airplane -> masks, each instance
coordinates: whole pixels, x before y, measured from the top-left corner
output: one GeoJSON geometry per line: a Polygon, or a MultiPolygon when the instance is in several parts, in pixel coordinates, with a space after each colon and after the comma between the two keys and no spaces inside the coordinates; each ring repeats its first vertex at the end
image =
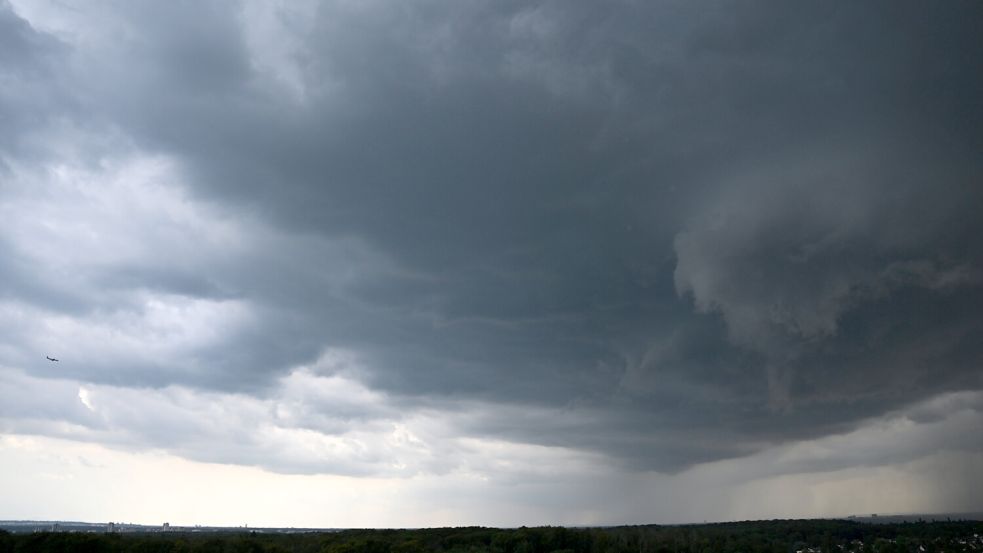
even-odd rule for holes
{"type": "Polygon", "coordinates": [[[59,360],[55,358],[49,357],[51,356],[46,356],[46,359],[53,362],[58,362],[59,360]]]}

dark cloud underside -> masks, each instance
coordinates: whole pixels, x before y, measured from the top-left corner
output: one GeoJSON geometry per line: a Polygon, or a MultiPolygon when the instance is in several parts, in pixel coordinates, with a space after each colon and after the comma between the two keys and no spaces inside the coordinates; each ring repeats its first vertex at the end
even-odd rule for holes
{"type": "Polygon", "coordinates": [[[261,317],[210,347],[122,372],[114,363],[90,358],[85,378],[135,386],[177,383],[262,394],[274,379],[332,349],[355,352],[359,379],[412,407],[476,399],[502,405],[568,409],[570,420],[478,418],[468,430],[476,434],[604,452],[633,467],[674,471],[699,462],[749,454],[769,444],[848,431],[861,421],[945,392],[981,389],[983,352],[983,156],[983,5],[973,2],[753,3],[422,3],[378,6],[324,3],[302,22],[280,14],[299,44],[279,60],[293,80],[290,94],[255,59],[274,43],[251,44],[232,6],[148,3],[122,6],[118,41],[77,50],[31,27],[7,6],[0,9],[0,80],[0,141],[2,159],[49,159],[56,155],[31,141],[32,133],[55,132],[59,116],[88,132],[118,133],[134,147],[177,159],[190,198],[220,207],[225,217],[251,217],[299,239],[238,257],[179,257],[131,267],[110,264],[73,291],[26,278],[15,254],[0,261],[5,295],[64,314],[84,312],[99,290],[148,289],[212,301],[243,299],[256,305],[261,317]]]}

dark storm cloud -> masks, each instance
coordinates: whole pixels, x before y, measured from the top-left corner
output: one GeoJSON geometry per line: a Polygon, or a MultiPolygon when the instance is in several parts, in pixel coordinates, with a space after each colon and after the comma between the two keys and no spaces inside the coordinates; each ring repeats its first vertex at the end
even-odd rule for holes
{"type": "MultiPolygon", "coordinates": [[[[846,431],[862,421],[944,392],[980,388],[983,246],[982,129],[983,11],[974,3],[866,3],[857,5],[705,4],[421,3],[412,5],[320,4],[310,18],[273,14],[294,45],[249,36],[248,15],[229,16],[235,5],[128,4],[113,16],[114,40],[55,47],[6,9],[12,47],[25,53],[3,62],[7,79],[30,86],[41,56],[61,56],[74,68],[71,98],[87,115],[61,107],[83,127],[115,129],[143,149],[178,159],[193,198],[224,206],[225,217],[254,217],[297,239],[260,241],[254,252],[231,259],[176,255],[138,267],[112,265],[97,276],[100,288],[157,290],[210,301],[242,299],[257,307],[256,321],[185,357],[129,371],[91,369],[93,380],[162,386],[173,382],[253,392],[330,347],[357,353],[357,376],[409,406],[451,405],[462,398],[521,408],[565,409],[583,417],[476,418],[468,431],[516,440],[603,451],[635,467],[676,470],[698,462],[748,454],[770,444],[846,431]]],[[[3,113],[42,112],[44,102],[16,92],[4,97],[3,113]]],[[[57,311],[72,311],[35,298],[22,286],[21,298],[57,311]]],[[[2,131],[4,147],[17,142],[17,133],[2,131]]]]}

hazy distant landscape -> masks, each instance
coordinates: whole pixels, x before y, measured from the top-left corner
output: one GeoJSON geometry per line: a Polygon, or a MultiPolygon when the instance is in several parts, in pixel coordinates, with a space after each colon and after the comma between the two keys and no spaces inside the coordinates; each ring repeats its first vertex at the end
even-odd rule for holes
{"type": "MultiPolygon", "coordinates": [[[[178,525],[168,523],[154,525],[120,522],[110,522],[100,523],[73,521],[0,520],[0,530],[15,534],[36,533],[92,533],[125,534],[184,533],[261,533],[265,534],[342,532],[352,529],[340,528],[254,527],[246,525],[238,526],[178,525]]],[[[851,515],[847,517],[827,519],[833,521],[847,521],[853,523],[884,524],[894,524],[944,522],[983,522],[983,513],[944,513],[942,514],[925,514],[851,515]]],[[[737,524],[756,524],[760,522],[749,521],[740,523],[711,523],[716,525],[737,524]]],[[[695,527],[700,525],[695,523],[688,525],[670,525],[695,527]]],[[[805,524],[810,520],[800,520],[795,522],[805,524]]],[[[657,525],[648,525],[644,527],[657,527],[657,525]]]]}

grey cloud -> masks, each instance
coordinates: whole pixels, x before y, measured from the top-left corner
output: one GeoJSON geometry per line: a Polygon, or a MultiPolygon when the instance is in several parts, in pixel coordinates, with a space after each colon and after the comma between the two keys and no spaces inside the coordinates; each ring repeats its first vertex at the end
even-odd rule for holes
{"type": "MultiPolygon", "coordinates": [[[[356,352],[360,364],[343,369],[409,410],[436,404],[467,410],[471,400],[502,406],[501,413],[476,418],[467,429],[479,435],[604,452],[634,468],[679,470],[698,462],[743,455],[778,443],[848,431],[864,420],[953,389],[979,389],[981,271],[981,139],[979,8],[968,4],[871,3],[847,6],[615,4],[546,4],[319,5],[309,20],[280,11],[271,17],[284,40],[251,35],[250,11],[231,6],[135,4],[76,15],[96,38],[73,40],[44,55],[69,66],[69,99],[85,109],[52,108],[97,135],[112,128],[132,150],[174,159],[173,179],[187,186],[186,204],[219,206],[244,244],[209,242],[199,227],[143,238],[157,254],[109,262],[66,291],[82,308],[43,299],[23,286],[10,289],[45,313],[144,313],[131,303],[145,294],[244,307],[247,321],[208,341],[129,361],[130,349],[86,351],[85,377],[97,382],[164,387],[173,383],[266,395],[282,375],[333,348],[356,352]],[[117,33],[98,33],[104,18],[117,33]]],[[[24,51],[47,39],[6,10],[24,51]]],[[[15,104],[41,112],[46,104],[23,92],[15,104]]],[[[58,138],[58,128],[23,121],[22,127],[58,138]]],[[[30,365],[39,376],[69,369],[30,365]]]]}
{"type": "Polygon", "coordinates": [[[727,323],[729,338],[737,344],[764,353],[773,383],[772,400],[783,407],[820,392],[829,398],[846,389],[858,395],[862,387],[872,391],[867,397],[898,395],[892,401],[902,401],[940,386],[965,386],[964,372],[977,356],[962,345],[980,330],[960,305],[979,305],[981,289],[978,274],[983,258],[971,239],[981,231],[971,213],[983,204],[983,198],[973,186],[979,174],[975,160],[923,160],[888,168],[858,166],[851,158],[824,159],[821,151],[777,171],[760,168],[723,187],[722,198],[712,202],[695,227],[678,234],[675,245],[679,260],[675,273],[677,291],[692,297],[698,310],[720,313],[727,323]],[[916,376],[931,365],[937,365],[931,384],[916,376]],[[931,335],[935,351],[919,350],[931,335]],[[920,392],[915,392],[910,379],[917,379],[920,392]]]}
{"type": "Polygon", "coordinates": [[[7,170],[7,157],[15,153],[25,155],[32,150],[33,131],[55,112],[62,110],[71,99],[61,93],[59,87],[50,85],[56,82],[61,60],[65,52],[64,46],[58,41],[34,29],[24,20],[16,15],[7,2],[1,2],[0,8],[0,81],[4,84],[0,93],[0,157],[0,170],[7,170]]]}
{"type": "MultiPolygon", "coordinates": [[[[977,230],[968,212],[983,204],[983,197],[972,187],[979,174],[976,160],[920,160],[919,166],[867,167],[835,155],[826,160],[822,151],[813,151],[777,172],[761,168],[723,187],[723,198],[712,201],[696,228],[679,233],[674,244],[679,260],[674,274],[678,292],[691,295],[700,311],[721,311],[735,340],[746,345],[768,349],[772,330],[807,340],[836,334],[838,317],[858,303],[879,298],[909,285],[937,290],[979,286],[979,248],[965,246],[977,230]]],[[[880,164],[891,159],[872,156],[863,164],[880,164]]]]}
{"type": "Polygon", "coordinates": [[[69,379],[39,379],[8,370],[0,371],[0,397],[5,399],[2,415],[2,429],[9,433],[33,433],[75,440],[91,440],[119,449],[156,449],[198,461],[260,466],[276,472],[295,474],[329,473],[351,475],[411,475],[445,470],[440,467],[458,460],[434,456],[429,445],[399,438],[400,414],[385,405],[385,398],[346,380],[326,380],[301,371],[280,382],[269,398],[259,399],[239,394],[224,394],[174,387],[154,390],[83,384],[69,379]],[[402,458],[405,466],[393,467],[402,458]]]}
{"type": "Polygon", "coordinates": [[[982,395],[976,391],[943,395],[880,418],[867,422],[855,431],[810,442],[795,444],[757,455],[756,469],[745,474],[749,478],[763,478],[781,474],[828,472],[858,467],[876,467],[884,464],[886,460],[893,464],[905,464],[943,452],[959,452],[978,453],[983,444],[979,433],[973,430],[982,422],[979,404],[982,395]],[[924,413],[933,413],[931,418],[924,417],[924,413]]]}
{"type": "MultiPolygon", "coordinates": [[[[2,416],[8,424],[10,420],[52,421],[81,426],[100,427],[100,422],[78,399],[78,385],[67,381],[34,379],[16,371],[5,369],[0,372],[0,393],[3,399],[2,416]]],[[[8,427],[5,431],[13,430],[8,427]]]]}
{"type": "Polygon", "coordinates": [[[962,411],[970,411],[983,412],[983,395],[976,393],[963,392],[948,395],[917,405],[903,413],[905,417],[919,424],[925,424],[937,422],[945,419],[952,414],[962,411]]]}

